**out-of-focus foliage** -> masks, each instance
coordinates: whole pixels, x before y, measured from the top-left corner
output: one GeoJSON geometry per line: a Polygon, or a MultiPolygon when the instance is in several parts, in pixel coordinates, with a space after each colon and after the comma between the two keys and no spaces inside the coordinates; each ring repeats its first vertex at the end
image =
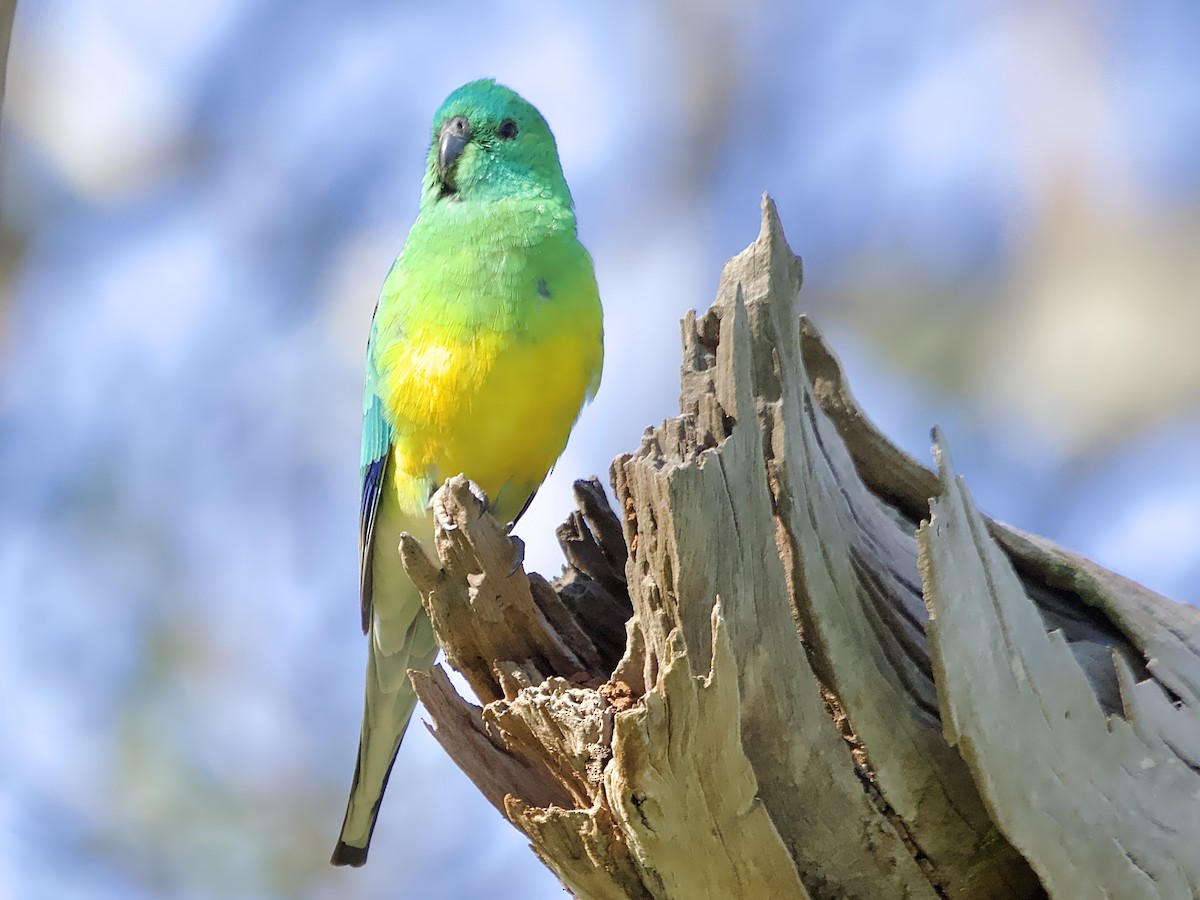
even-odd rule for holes
{"type": "Polygon", "coordinates": [[[808,269],[805,304],[841,350],[863,405],[911,451],[923,455],[927,425],[942,423],[983,507],[1185,600],[1200,596],[1200,252],[1200,62],[1194,47],[1200,8],[1186,2],[830,5],[771,2],[431,5],[214,0],[195,4],[26,2],[19,8],[10,61],[0,185],[0,897],[557,897],[562,890],[417,727],[400,755],[368,868],[338,872],[326,866],[354,760],[364,653],[356,609],[357,447],[363,341],[377,289],[414,213],[430,114],[450,88],[492,74],[537,102],[555,129],[606,304],[609,357],[603,389],[522,527],[532,565],[551,572],[558,563],[551,528],[568,510],[571,478],[599,471],[674,407],[678,316],[710,301],[721,262],[754,238],[760,190],[771,190],[808,269]]]}

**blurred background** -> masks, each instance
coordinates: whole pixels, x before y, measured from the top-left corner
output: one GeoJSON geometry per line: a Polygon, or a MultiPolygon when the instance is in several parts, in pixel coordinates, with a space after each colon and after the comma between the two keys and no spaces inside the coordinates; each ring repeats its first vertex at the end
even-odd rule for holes
{"type": "Polygon", "coordinates": [[[203,3],[27,1],[16,10],[0,155],[0,898],[557,898],[564,892],[417,724],[401,751],[367,868],[336,871],[327,865],[355,761],[365,650],[357,612],[357,475],[363,345],[377,290],[414,216],[431,115],[447,92],[466,80],[492,75],[525,93],[553,125],[606,304],[607,364],[603,387],[520,529],[530,566],[552,576],[562,563],[551,533],[570,507],[570,480],[597,472],[676,408],[679,316],[710,303],[723,262],[757,235],[760,192],[771,191],[808,276],[802,302],[840,354],[859,398],[887,434],[927,461],[929,426],[940,423],[982,507],[1188,603],[1200,595],[1200,6],[1185,1],[796,4],[780,0],[583,4],[461,2],[437,6],[366,0],[207,0],[203,3]]]}

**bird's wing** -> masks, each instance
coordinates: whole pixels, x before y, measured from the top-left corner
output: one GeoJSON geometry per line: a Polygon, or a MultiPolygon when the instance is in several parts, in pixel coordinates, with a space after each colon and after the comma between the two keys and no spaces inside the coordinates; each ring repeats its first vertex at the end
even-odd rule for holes
{"type": "Polygon", "coordinates": [[[367,357],[367,376],[364,397],[362,443],[360,464],[361,486],[360,531],[360,588],[362,627],[364,634],[368,632],[372,611],[372,575],[371,557],[377,516],[392,444],[392,428],[384,416],[382,403],[376,391],[377,376],[369,343],[367,357]]]}

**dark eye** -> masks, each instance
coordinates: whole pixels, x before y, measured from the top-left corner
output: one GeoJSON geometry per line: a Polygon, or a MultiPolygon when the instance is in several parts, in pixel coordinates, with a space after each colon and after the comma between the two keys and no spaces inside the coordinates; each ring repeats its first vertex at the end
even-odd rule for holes
{"type": "Polygon", "coordinates": [[[496,135],[502,140],[507,141],[515,139],[518,134],[518,127],[516,122],[512,118],[504,120],[500,125],[496,135]]]}

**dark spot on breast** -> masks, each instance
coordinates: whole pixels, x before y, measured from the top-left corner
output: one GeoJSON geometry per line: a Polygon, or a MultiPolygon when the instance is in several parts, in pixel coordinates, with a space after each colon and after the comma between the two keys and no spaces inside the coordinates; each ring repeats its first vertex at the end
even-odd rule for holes
{"type": "Polygon", "coordinates": [[[552,298],[552,293],[549,288],[545,279],[539,279],[537,286],[537,291],[540,296],[546,298],[552,298]]]}

